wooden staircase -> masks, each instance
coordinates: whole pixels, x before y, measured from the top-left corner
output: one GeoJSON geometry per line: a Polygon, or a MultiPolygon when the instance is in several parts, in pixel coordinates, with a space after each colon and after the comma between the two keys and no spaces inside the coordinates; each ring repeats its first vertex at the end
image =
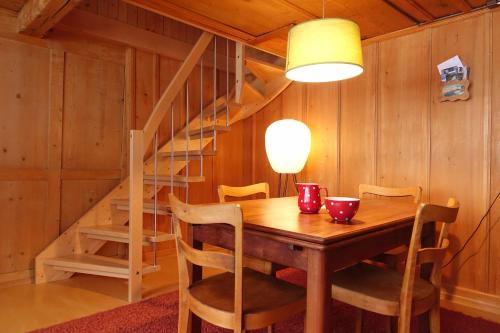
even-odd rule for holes
{"type": "Polygon", "coordinates": [[[35,262],[35,283],[41,283],[69,278],[73,273],[82,273],[128,279],[129,285],[128,301],[136,301],[141,299],[142,275],[158,271],[160,266],[143,263],[142,253],[143,246],[154,246],[158,243],[172,240],[173,236],[168,233],[143,229],[143,213],[170,216],[169,202],[155,201],[154,197],[164,187],[175,187],[188,188],[191,183],[202,182],[206,179],[201,175],[178,175],[190,162],[202,160],[206,156],[214,156],[216,151],[204,150],[218,135],[230,131],[230,125],[259,111],[283,91],[291,83],[284,76],[283,68],[245,55],[243,45],[237,44],[236,77],[236,87],[231,93],[220,97],[204,107],[202,112],[179,131],[165,144],[157,149],[156,156],[145,158],[144,153],[151,144],[161,122],[170,110],[170,105],[179,92],[198,61],[213,38],[210,33],[203,33],[156,105],[144,129],[131,131],[130,150],[130,176],[112,190],[37,256],[35,262]],[[95,255],[107,242],[116,242],[129,244],[128,259],[115,258],[95,255]],[[162,174],[155,174],[155,170],[162,170],[162,174]]]}

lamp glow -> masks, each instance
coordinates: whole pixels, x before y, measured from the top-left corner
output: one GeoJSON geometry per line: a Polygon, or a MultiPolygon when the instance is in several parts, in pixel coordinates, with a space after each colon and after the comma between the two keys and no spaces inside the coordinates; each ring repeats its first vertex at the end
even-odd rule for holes
{"type": "Polygon", "coordinates": [[[267,129],[265,135],[265,144],[267,157],[274,171],[278,173],[287,174],[294,174],[300,172],[303,168],[307,160],[310,151],[311,141],[311,133],[308,127],[303,123],[299,121],[291,119],[284,119],[272,123],[267,129]]]}
{"type": "Polygon", "coordinates": [[[289,31],[286,67],[286,77],[291,80],[305,82],[327,82],[347,79],[360,75],[363,71],[363,64],[360,31],[357,24],[349,20],[334,18],[324,18],[304,22],[295,26],[289,31]]]}

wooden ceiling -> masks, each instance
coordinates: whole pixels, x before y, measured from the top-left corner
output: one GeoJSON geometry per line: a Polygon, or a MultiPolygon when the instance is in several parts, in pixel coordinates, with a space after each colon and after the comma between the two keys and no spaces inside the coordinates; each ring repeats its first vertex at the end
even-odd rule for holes
{"type": "MultiPolygon", "coordinates": [[[[295,24],[308,20],[322,17],[323,5],[323,0],[121,0],[127,3],[140,7],[222,36],[249,44],[272,53],[282,56],[286,55],[286,43],[288,30],[295,24]]],[[[325,17],[338,17],[351,19],[360,25],[363,40],[418,25],[428,23],[447,16],[465,13],[484,6],[488,0],[325,0],[325,17]]],[[[0,0],[0,7],[15,11],[19,11],[27,0],[0,0]]]]}
{"type": "MultiPolygon", "coordinates": [[[[221,35],[245,42],[279,55],[284,55],[286,51],[286,42],[288,29],[295,24],[311,19],[322,17],[322,0],[168,0],[123,0],[126,2],[184,22],[221,35]]],[[[430,22],[451,15],[465,13],[485,5],[487,0],[325,0],[325,17],[339,17],[351,19],[359,24],[363,39],[374,37],[413,26],[430,22]]]]}

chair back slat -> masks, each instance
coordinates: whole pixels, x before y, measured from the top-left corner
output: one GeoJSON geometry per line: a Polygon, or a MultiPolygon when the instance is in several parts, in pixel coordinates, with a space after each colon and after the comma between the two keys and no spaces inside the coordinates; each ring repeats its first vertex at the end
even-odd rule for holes
{"type": "Polygon", "coordinates": [[[365,194],[373,194],[378,196],[395,197],[413,197],[415,203],[420,203],[422,194],[422,189],[420,186],[408,187],[386,187],[374,185],[366,184],[359,184],[359,198],[361,199],[366,197],[365,194]]]}
{"type": "Polygon", "coordinates": [[[187,260],[193,264],[200,266],[214,268],[232,272],[234,273],[235,269],[235,259],[233,255],[228,254],[219,252],[202,250],[198,250],[191,247],[186,243],[182,240],[179,240],[181,250],[187,260]]]}
{"type": "Polygon", "coordinates": [[[223,204],[225,201],[226,196],[239,198],[261,193],[265,194],[266,199],[270,198],[269,191],[269,187],[268,183],[262,182],[264,183],[259,183],[246,186],[239,187],[235,187],[224,185],[218,185],[218,191],[219,201],[223,204]]]}

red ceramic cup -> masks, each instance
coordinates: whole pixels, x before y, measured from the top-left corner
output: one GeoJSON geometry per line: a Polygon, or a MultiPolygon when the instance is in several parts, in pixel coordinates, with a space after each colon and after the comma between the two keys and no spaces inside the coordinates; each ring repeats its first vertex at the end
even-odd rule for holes
{"type": "Polygon", "coordinates": [[[340,197],[325,197],[325,206],[328,212],[332,218],[336,221],[341,221],[345,222],[349,221],[354,217],[358,210],[360,201],[358,198],[340,197]]]}
{"type": "Polygon", "coordinates": [[[299,195],[298,202],[299,209],[302,213],[311,214],[319,213],[318,212],[323,204],[321,201],[320,190],[325,190],[327,196],[328,196],[328,192],[326,188],[320,186],[316,183],[297,183],[297,187],[299,195]]]}

